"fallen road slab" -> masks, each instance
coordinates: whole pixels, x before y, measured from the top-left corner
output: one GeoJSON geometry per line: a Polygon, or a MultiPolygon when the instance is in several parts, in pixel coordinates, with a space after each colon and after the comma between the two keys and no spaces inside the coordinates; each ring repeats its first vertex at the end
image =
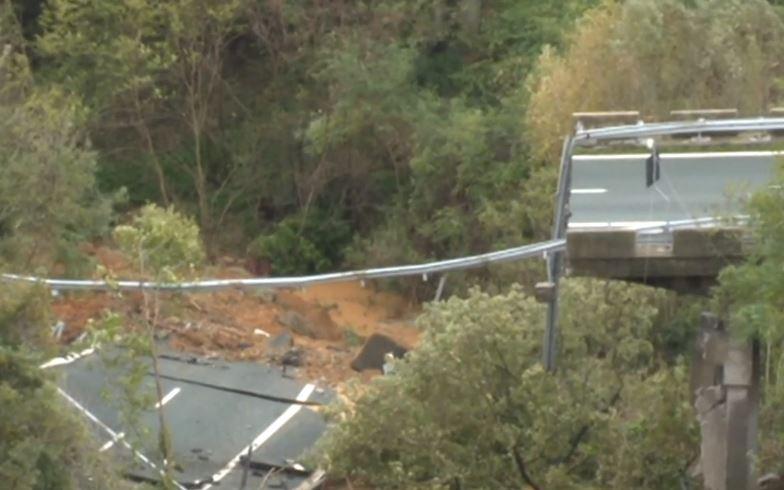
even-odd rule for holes
{"type": "MultiPolygon", "coordinates": [[[[86,417],[98,440],[97,448],[122,464],[126,475],[133,480],[152,481],[160,480],[163,457],[158,446],[159,425],[157,411],[158,403],[163,406],[167,428],[171,436],[175,478],[179,487],[206,490],[212,488],[239,488],[243,480],[248,488],[258,488],[262,481],[272,476],[284,488],[293,488],[308,480],[309,474],[298,462],[327,429],[321,414],[312,409],[330,401],[334,395],[331,391],[286,377],[280,369],[260,364],[206,359],[168,350],[158,358],[164,397],[136,411],[136,426],[129,427],[124,416],[121,377],[129,375],[128,368],[108,361],[111,355],[93,350],[85,350],[77,354],[54,359],[43,364],[42,368],[58,372],[58,391],[68,403],[86,417]]],[[[150,362],[140,390],[153,393],[154,383],[150,362]]]]}

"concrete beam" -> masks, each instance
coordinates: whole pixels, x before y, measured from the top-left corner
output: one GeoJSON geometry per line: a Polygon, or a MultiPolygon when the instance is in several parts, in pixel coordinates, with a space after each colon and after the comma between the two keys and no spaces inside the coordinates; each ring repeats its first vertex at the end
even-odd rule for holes
{"type": "Polygon", "coordinates": [[[744,234],[739,228],[673,230],[671,243],[665,240],[651,242],[649,236],[642,243],[634,230],[584,230],[568,232],[566,252],[567,266],[566,272],[570,275],[596,277],[625,280],[663,287],[686,293],[707,294],[714,284],[720,271],[728,265],[742,261],[744,257],[744,234]]]}
{"type": "Polygon", "coordinates": [[[673,245],[672,256],[679,258],[727,257],[743,257],[743,231],[739,228],[711,228],[709,229],[690,229],[674,230],[673,235],[673,245]]]}
{"type": "Polygon", "coordinates": [[[571,259],[608,259],[633,258],[636,254],[636,232],[629,230],[600,230],[596,231],[572,231],[567,234],[567,256],[571,259]]]}

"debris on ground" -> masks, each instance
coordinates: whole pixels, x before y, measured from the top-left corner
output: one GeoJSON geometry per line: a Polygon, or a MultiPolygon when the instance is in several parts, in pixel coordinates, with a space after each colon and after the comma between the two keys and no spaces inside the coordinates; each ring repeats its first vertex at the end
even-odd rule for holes
{"type": "MultiPolygon", "coordinates": [[[[300,378],[320,381],[334,386],[352,378],[368,379],[379,374],[383,367],[383,355],[390,351],[397,357],[418,343],[420,332],[412,323],[419,311],[418,306],[395,294],[376,290],[359,282],[344,282],[318,285],[302,289],[272,290],[226,290],[212,293],[186,294],[161,293],[158,327],[172,348],[206,357],[221,357],[231,360],[274,361],[289,368],[289,374],[300,378]],[[379,338],[386,339],[378,351],[372,366],[359,373],[352,369],[353,362],[379,338]]],[[[131,325],[142,325],[144,297],[141,293],[62,292],[53,302],[55,317],[65,325],[61,332],[61,342],[70,343],[82,334],[91,319],[99,320],[109,311],[119,314],[131,325]]],[[[116,251],[102,247],[94,247],[91,251],[95,259],[116,277],[130,277],[133,271],[116,251]]],[[[248,276],[247,272],[226,260],[223,265],[215,266],[204,272],[204,276],[220,278],[248,276]]]]}

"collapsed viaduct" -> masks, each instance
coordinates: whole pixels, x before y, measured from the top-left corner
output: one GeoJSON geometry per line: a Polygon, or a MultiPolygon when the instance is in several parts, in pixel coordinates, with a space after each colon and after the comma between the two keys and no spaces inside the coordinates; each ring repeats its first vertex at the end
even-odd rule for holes
{"type": "MultiPolygon", "coordinates": [[[[577,130],[564,142],[553,239],[566,239],[566,249],[548,255],[548,282],[537,285],[538,297],[549,304],[543,362],[548,369],[555,369],[558,310],[558,279],[563,275],[595,277],[631,281],[669,289],[686,294],[708,295],[723,267],[744,260],[751,248],[744,225],[742,198],[772,182],[779,155],[776,151],[758,151],[759,144],[770,145],[784,129],[784,119],[771,117],[736,119],[734,111],[673,112],[673,117],[691,119],[660,123],[642,123],[637,113],[576,113],[577,130]],[[633,125],[607,125],[615,120],[632,118],[633,125]],[[716,147],[736,149],[716,151],[716,147]]],[[[759,399],[759,353],[753,343],[732,338],[722,319],[707,311],[700,326],[692,366],[692,386],[702,437],[699,471],[708,490],[749,490],[759,488],[753,467],[759,399]]]]}

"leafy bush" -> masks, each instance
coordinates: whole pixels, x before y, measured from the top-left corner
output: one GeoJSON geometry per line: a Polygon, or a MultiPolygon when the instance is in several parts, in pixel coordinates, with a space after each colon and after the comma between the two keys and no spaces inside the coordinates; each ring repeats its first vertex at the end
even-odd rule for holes
{"type": "Polygon", "coordinates": [[[552,49],[545,50],[529,83],[532,94],[526,117],[536,157],[551,164],[557,163],[563,137],[573,130],[572,112],[584,111],[638,110],[645,116],[668,116],[670,110],[697,108],[734,108],[750,116],[759,116],[780,97],[781,60],[784,35],[784,20],[766,0],[629,0],[624,2],[606,2],[583,17],[569,35],[566,49],[562,52],[552,49]]]}
{"type": "Polygon", "coordinates": [[[124,488],[123,484],[115,479],[110,466],[100,459],[95,442],[84,429],[79,415],[71,410],[58,396],[53,385],[38,366],[43,356],[53,353],[49,328],[51,318],[48,303],[49,292],[45,288],[4,285],[0,301],[0,405],[3,414],[0,418],[0,480],[5,488],[20,490],[47,490],[124,488]]]}
{"type": "Polygon", "coordinates": [[[419,348],[395,365],[395,374],[375,380],[354,405],[345,405],[339,413],[346,420],[334,426],[324,445],[323,462],[333,474],[358,479],[381,488],[588,488],[647,489],[675,488],[687,481],[686,470],[698,451],[696,421],[691,411],[684,368],[663,364],[652,340],[659,304],[666,298],[663,292],[622,283],[573,280],[565,284],[559,369],[554,375],[544,371],[539,362],[544,322],[544,308],[517,288],[504,295],[492,296],[474,290],[469,297],[430,305],[418,323],[426,332],[419,348]]]}
{"type": "Polygon", "coordinates": [[[784,472],[784,412],[781,408],[784,401],[784,277],[781,272],[784,267],[784,194],[781,189],[784,179],[784,169],[779,169],[779,173],[773,185],[753,195],[749,204],[750,223],[754,234],[754,251],[743,264],[726,267],[720,275],[720,285],[716,292],[716,310],[724,312],[729,321],[729,327],[741,336],[761,342],[763,393],[760,420],[760,449],[758,462],[761,474],[771,471],[784,472]]]}
{"type": "Polygon", "coordinates": [[[49,290],[39,286],[32,287],[3,284],[0,299],[0,345],[23,349],[36,349],[43,355],[52,353],[53,343],[49,329],[49,326],[53,324],[49,303],[49,290]]]}
{"type": "Polygon", "coordinates": [[[45,90],[34,87],[23,56],[19,55],[17,64],[9,68],[10,61],[0,59],[0,257],[9,263],[29,269],[35,266],[50,266],[58,260],[72,256],[73,249],[83,240],[104,233],[111,215],[112,200],[98,193],[95,182],[95,175],[97,154],[89,146],[86,135],[81,127],[84,110],[77,99],[58,89],[45,90]]]}
{"type": "Polygon", "coordinates": [[[116,226],[113,235],[119,246],[128,256],[133,258],[142,274],[151,274],[157,278],[167,280],[175,280],[178,275],[191,272],[205,260],[205,254],[198,225],[191,219],[183,216],[170,207],[165,209],[152,204],[144,207],[129,225],[116,226]]]}
{"type": "Polygon", "coordinates": [[[351,238],[350,224],[339,218],[334,218],[324,211],[314,209],[307,213],[299,213],[287,217],[275,225],[269,233],[259,235],[248,247],[248,255],[257,260],[268,261],[274,273],[280,275],[304,274],[331,271],[342,262],[344,248],[351,238]]]}

